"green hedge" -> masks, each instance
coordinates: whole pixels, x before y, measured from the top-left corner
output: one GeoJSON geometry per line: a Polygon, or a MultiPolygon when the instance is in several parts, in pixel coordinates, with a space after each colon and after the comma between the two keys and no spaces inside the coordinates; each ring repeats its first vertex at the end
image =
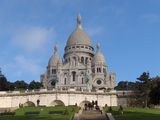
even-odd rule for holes
{"type": "Polygon", "coordinates": [[[0,113],[0,116],[5,116],[10,115],[14,116],[15,114],[15,112],[3,112],[5,113],[0,113]]]}
{"type": "Polygon", "coordinates": [[[40,111],[32,111],[28,112],[25,112],[25,115],[39,115],[40,113],[40,111]]]}
{"type": "Polygon", "coordinates": [[[49,111],[48,114],[60,114],[60,115],[64,114],[64,111],[61,110],[62,111],[58,110],[60,111],[54,111],[56,110],[53,111],[49,111]]]}

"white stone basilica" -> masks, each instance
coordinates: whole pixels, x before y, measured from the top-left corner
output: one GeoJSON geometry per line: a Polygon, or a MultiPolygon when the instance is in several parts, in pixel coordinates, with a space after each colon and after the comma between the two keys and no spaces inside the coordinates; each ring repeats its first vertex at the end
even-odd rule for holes
{"type": "Polygon", "coordinates": [[[54,48],[54,52],[50,59],[49,60],[46,72],[45,73],[41,75],[41,81],[46,89],[53,89],[51,88],[63,89],[67,90],[68,89],[73,88],[77,90],[87,90],[108,89],[114,89],[115,85],[115,73],[109,73],[108,70],[108,66],[106,63],[105,58],[101,51],[100,46],[101,45],[97,44],[97,49],[95,53],[94,54],[94,49],[91,41],[87,34],[83,31],[82,26],[82,22],[81,17],[82,16],[78,15],[77,20],[77,28],[72,32],[67,41],[64,54],[64,59],[62,59],[58,53],[58,50],[56,45],[54,48]]]}

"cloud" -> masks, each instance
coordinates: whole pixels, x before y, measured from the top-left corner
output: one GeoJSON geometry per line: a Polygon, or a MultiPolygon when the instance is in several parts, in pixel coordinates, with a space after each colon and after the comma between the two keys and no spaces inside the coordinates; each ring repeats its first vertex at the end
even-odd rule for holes
{"type": "Polygon", "coordinates": [[[20,55],[19,55],[14,58],[15,64],[17,68],[17,73],[20,74],[21,73],[22,74],[26,72],[32,75],[36,75],[40,73],[42,70],[41,66],[36,63],[35,60],[25,58],[24,56],[20,55]]]}
{"type": "Polygon", "coordinates": [[[0,66],[2,69],[3,73],[7,78],[7,79],[11,81],[19,80],[23,79],[21,80],[26,80],[27,82],[34,79],[37,80],[39,80],[39,77],[42,72],[43,72],[44,68],[42,68],[40,61],[35,59],[26,57],[23,55],[18,55],[14,57],[13,58],[10,62],[5,63],[5,61],[4,60],[0,60],[0,66]],[[25,79],[24,77],[25,75],[25,79]]]}
{"type": "Polygon", "coordinates": [[[49,43],[52,39],[55,34],[55,32],[53,28],[49,28],[37,27],[22,27],[24,28],[20,28],[14,32],[11,38],[11,40],[13,44],[14,45],[19,47],[29,52],[32,52],[41,50],[45,48],[45,45],[49,43]]]}

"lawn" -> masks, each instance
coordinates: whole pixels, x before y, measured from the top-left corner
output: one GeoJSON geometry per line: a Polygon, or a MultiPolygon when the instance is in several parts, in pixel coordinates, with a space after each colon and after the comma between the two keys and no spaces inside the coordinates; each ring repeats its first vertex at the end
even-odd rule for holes
{"type": "Polygon", "coordinates": [[[16,114],[13,116],[0,116],[0,120],[70,120],[70,119],[73,115],[74,113],[78,111],[78,107],[72,106],[62,107],[58,106],[60,107],[29,107],[21,108],[16,110],[16,114]],[[25,114],[28,113],[30,114],[25,114]]]}
{"type": "Polygon", "coordinates": [[[122,115],[118,112],[118,108],[117,107],[113,107],[112,109],[112,113],[115,119],[118,120],[160,120],[160,109],[156,109],[142,108],[123,108],[124,114],[122,115]]]}

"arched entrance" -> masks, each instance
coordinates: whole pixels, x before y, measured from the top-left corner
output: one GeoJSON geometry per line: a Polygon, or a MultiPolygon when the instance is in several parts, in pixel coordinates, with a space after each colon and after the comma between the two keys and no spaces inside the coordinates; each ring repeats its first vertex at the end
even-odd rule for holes
{"type": "Polygon", "coordinates": [[[78,105],[82,108],[84,108],[85,104],[87,104],[91,102],[89,101],[85,100],[83,101],[78,105]]]}
{"type": "Polygon", "coordinates": [[[35,107],[35,103],[32,102],[32,101],[28,101],[24,103],[23,106],[24,107],[35,107]]]}
{"type": "Polygon", "coordinates": [[[55,100],[53,101],[52,101],[50,105],[53,106],[64,106],[66,105],[62,102],[64,101],[59,100],[55,100]]]}

